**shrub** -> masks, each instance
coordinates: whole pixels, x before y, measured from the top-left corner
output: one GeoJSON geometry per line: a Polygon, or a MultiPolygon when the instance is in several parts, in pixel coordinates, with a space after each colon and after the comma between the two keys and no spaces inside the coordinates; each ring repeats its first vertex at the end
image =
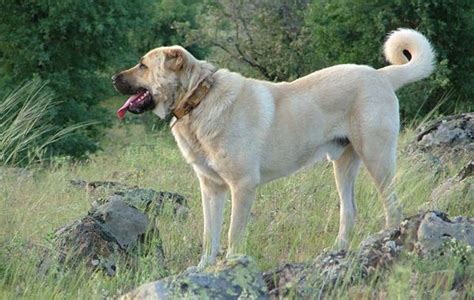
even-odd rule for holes
{"type": "Polygon", "coordinates": [[[49,82],[48,87],[52,89],[61,103],[51,109],[52,118],[51,123],[60,128],[66,128],[71,125],[83,122],[95,122],[96,126],[90,126],[65,137],[61,143],[55,143],[51,150],[57,155],[71,155],[79,157],[98,149],[98,138],[109,118],[104,109],[99,106],[100,101],[114,93],[110,82],[111,66],[118,67],[119,61],[125,65],[137,59],[136,46],[131,43],[130,34],[136,30],[148,30],[152,18],[149,8],[155,2],[151,0],[71,1],[36,1],[2,1],[0,15],[0,97],[4,97],[12,88],[20,83],[35,77],[49,82]]]}

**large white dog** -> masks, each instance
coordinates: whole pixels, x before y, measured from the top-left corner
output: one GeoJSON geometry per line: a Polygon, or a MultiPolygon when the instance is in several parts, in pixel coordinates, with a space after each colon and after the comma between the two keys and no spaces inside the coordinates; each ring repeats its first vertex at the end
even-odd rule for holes
{"type": "Polygon", "coordinates": [[[364,65],[339,65],[320,70],[292,82],[275,83],[247,78],[225,69],[217,69],[207,62],[198,60],[180,46],[156,48],[147,53],[136,66],[112,77],[115,87],[123,93],[132,95],[117,113],[121,118],[127,110],[136,113],[152,109],[161,119],[172,113],[174,117],[172,130],[183,156],[192,166],[200,182],[204,218],[203,253],[199,267],[214,263],[219,249],[225,199],[229,190],[232,198],[232,209],[228,239],[228,253],[242,253],[244,233],[257,187],[261,184],[292,173],[301,168],[326,157],[333,162],[335,177],[340,198],[340,225],[336,243],[342,248],[347,247],[355,219],[354,184],[360,163],[364,163],[378,190],[385,210],[386,226],[397,225],[401,217],[401,209],[394,191],[393,182],[396,166],[396,150],[399,127],[399,108],[395,91],[404,85],[428,77],[434,69],[434,54],[429,42],[423,35],[413,30],[401,29],[391,33],[384,46],[385,56],[393,65],[376,70],[364,65]]]}

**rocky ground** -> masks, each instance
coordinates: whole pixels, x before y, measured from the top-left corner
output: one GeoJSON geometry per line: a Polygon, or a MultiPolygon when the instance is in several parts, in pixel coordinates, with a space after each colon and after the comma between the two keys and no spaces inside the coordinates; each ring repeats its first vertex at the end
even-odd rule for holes
{"type": "Polygon", "coordinates": [[[474,113],[471,112],[445,117],[421,126],[415,140],[409,147],[409,151],[413,153],[421,152],[434,161],[448,162],[464,154],[471,155],[474,151],[474,113]]]}
{"type": "MultiPolygon", "coordinates": [[[[176,299],[181,298],[230,299],[247,298],[256,299],[303,298],[320,298],[337,285],[359,283],[384,269],[388,269],[403,255],[411,254],[435,259],[439,255],[459,255],[460,251],[468,255],[474,245],[474,218],[460,217],[450,219],[446,214],[430,211],[407,218],[396,228],[383,231],[364,240],[357,250],[347,252],[343,251],[321,253],[312,262],[304,264],[285,264],[273,270],[262,272],[258,270],[252,258],[246,256],[234,257],[224,261],[199,273],[183,273],[146,284],[125,295],[120,299],[176,299]]],[[[458,282],[452,285],[452,294],[465,289],[464,282],[458,282]]]]}

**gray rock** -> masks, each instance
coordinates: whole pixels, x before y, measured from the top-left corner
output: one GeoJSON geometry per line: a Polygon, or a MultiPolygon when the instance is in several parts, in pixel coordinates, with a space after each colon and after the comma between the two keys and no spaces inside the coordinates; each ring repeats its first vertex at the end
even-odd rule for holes
{"type": "Polygon", "coordinates": [[[474,218],[459,217],[452,220],[450,220],[444,217],[440,217],[438,213],[430,212],[425,214],[418,228],[417,237],[418,238],[414,245],[417,252],[422,255],[425,255],[441,249],[446,242],[453,239],[457,241],[474,247],[474,218]]]}
{"type": "Polygon", "coordinates": [[[155,225],[155,219],[166,203],[171,204],[176,215],[186,213],[185,200],[181,195],[167,192],[158,192],[154,190],[128,186],[118,182],[108,181],[99,181],[89,182],[80,179],[69,181],[72,187],[85,189],[94,204],[92,208],[85,217],[59,229],[55,233],[52,241],[53,247],[58,251],[46,251],[40,265],[40,273],[46,273],[56,261],[61,266],[75,266],[83,262],[93,270],[104,269],[108,275],[114,275],[117,267],[116,263],[120,261],[130,265],[136,259],[137,245],[142,244],[141,251],[149,252],[150,243],[156,248],[152,250],[157,259],[155,264],[164,265],[164,256],[159,232],[155,225]],[[154,243],[146,242],[154,238],[154,243]]]}
{"type": "Polygon", "coordinates": [[[431,161],[437,161],[441,162],[457,160],[462,156],[472,157],[474,150],[474,113],[466,113],[444,117],[436,121],[429,123],[425,126],[419,129],[419,134],[417,134],[416,139],[409,147],[409,152],[413,153],[420,152],[431,155],[431,161]]]}
{"type": "Polygon", "coordinates": [[[464,114],[455,115],[442,118],[425,126],[418,135],[416,139],[420,148],[425,148],[423,149],[460,145],[464,145],[468,147],[472,150],[474,139],[474,113],[462,113],[464,114]]]}
{"type": "Polygon", "coordinates": [[[134,187],[114,192],[114,195],[122,196],[123,201],[131,205],[141,209],[147,212],[151,212],[155,215],[159,213],[165,205],[169,205],[172,207],[174,215],[183,216],[187,214],[188,210],[186,206],[186,202],[184,197],[176,193],[166,192],[143,188],[134,187]]]}
{"type": "MultiPolygon", "coordinates": [[[[146,214],[128,205],[117,196],[106,203],[93,209],[83,218],[58,229],[55,233],[52,241],[53,247],[56,251],[46,251],[40,264],[40,273],[46,273],[54,265],[74,267],[83,263],[93,271],[98,270],[103,270],[110,276],[115,275],[118,261],[130,263],[134,258],[134,250],[139,243],[143,242],[145,234],[152,235],[159,240],[158,232],[153,224],[149,224],[146,214]]],[[[156,250],[157,264],[163,264],[164,255],[159,242],[156,250]]]]}
{"type": "Polygon", "coordinates": [[[293,264],[287,263],[281,266],[280,266],[274,270],[267,272],[263,272],[263,278],[268,289],[270,297],[278,297],[279,293],[279,288],[285,286],[293,281],[295,277],[303,271],[307,264],[293,264]]]}
{"type": "Polygon", "coordinates": [[[264,273],[264,278],[270,291],[271,299],[277,299],[290,296],[296,298],[318,298],[323,297],[328,288],[339,284],[351,285],[362,280],[375,273],[390,266],[399,258],[401,253],[413,253],[421,256],[434,255],[438,253],[449,254],[445,251],[448,243],[454,241],[467,246],[474,247],[474,218],[459,217],[451,219],[444,213],[429,211],[405,219],[398,228],[386,230],[374,235],[370,236],[361,243],[359,249],[350,252],[340,251],[323,252],[312,262],[305,264],[287,264],[274,270],[264,273]]]}
{"type": "Polygon", "coordinates": [[[203,272],[193,273],[184,273],[140,286],[139,288],[121,297],[120,299],[268,299],[267,290],[261,274],[257,268],[256,264],[252,258],[244,256],[237,256],[228,259],[213,267],[209,268],[203,272]]]}
{"type": "Polygon", "coordinates": [[[74,187],[83,188],[86,190],[92,203],[96,206],[106,203],[111,199],[120,196],[120,199],[129,205],[137,208],[144,212],[156,216],[162,210],[165,205],[171,205],[174,214],[181,217],[186,215],[188,213],[188,209],[186,206],[186,199],[180,194],[170,192],[158,191],[152,189],[126,185],[119,182],[111,181],[94,181],[90,182],[80,179],[76,179],[74,180],[70,180],[70,185],[74,187]]]}
{"type": "Polygon", "coordinates": [[[124,249],[135,246],[140,237],[145,234],[147,228],[148,222],[147,216],[140,212],[136,208],[128,206],[128,205],[118,197],[111,197],[111,199],[105,204],[96,208],[92,212],[92,218],[98,221],[102,229],[107,233],[112,236],[121,248],[124,249]]]}
{"type": "Polygon", "coordinates": [[[259,273],[252,259],[248,257],[235,257],[199,273],[186,272],[143,285],[135,290],[121,297],[121,299],[233,299],[242,298],[263,299],[268,297],[272,299],[289,298],[325,298],[332,287],[339,285],[352,286],[362,282],[371,276],[393,265],[404,252],[434,259],[439,255],[450,255],[455,253],[449,249],[453,241],[468,251],[474,247],[474,219],[465,217],[448,218],[446,214],[434,211],[429,211],[404,219],[397,228],[385,230],[370,236],[361,243],[358,250],[348,251],[326,251],[317,256],[312,262],[301,264],[286,264],[263,274],[259,273]]]}

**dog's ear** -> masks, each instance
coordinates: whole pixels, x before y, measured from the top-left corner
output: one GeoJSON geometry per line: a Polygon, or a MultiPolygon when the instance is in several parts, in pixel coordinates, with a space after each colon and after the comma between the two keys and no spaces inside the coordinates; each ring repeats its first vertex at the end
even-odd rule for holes
{"type": "Polygon", "coordinates": [[[211,75],[215,72],[215,68],[210,64],[205,63],[200,66],[201,67],[192,68],[189,84],[187,88],[187,97],[193,95],[198,92],[202,83],[206,81],[207,90],[213,84],[214,80],[211,75]]]}
{"type": "Polygon", "coordinates": [[[186,57],[185,52],[181,49],[168,49],[170,50],[166,50],[165,55],[166,55],[165,62],[165,67],[171,70],[176,71],[180,71],[183,67],[185,63],[186,57]]]}

